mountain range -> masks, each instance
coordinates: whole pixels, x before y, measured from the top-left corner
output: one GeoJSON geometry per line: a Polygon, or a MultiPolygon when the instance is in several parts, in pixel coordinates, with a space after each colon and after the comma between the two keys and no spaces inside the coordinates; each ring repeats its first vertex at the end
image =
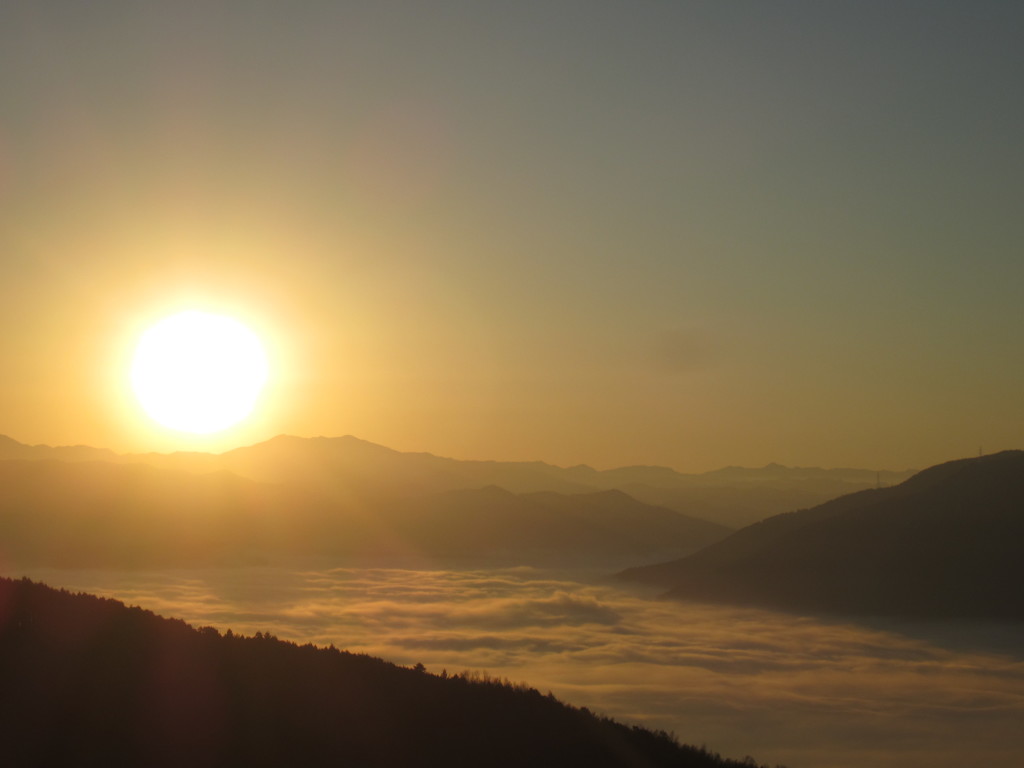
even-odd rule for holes
{"type": "Polygon", "coordinates": [[[586,465],[564,468],[541,462],[466,461],[419,453],[400,452],[350,436],[303,438],[282,435],[260,443],[219,454],[180,452],[168,454],[120,454],[84,446],[65,447],[29,446],[0,435],[0,459],[83,461],[149,464],[160,468],[201,472],[226,471],[252,480],[288,485],[343,501],[387,498],[496,486],[517,494],[544,492],[579,494],[619,489],[642,502],[736,529],[775,514],[813,505],[855,490],[896,484],[913,474],[909,471],[902,472],[849,469],[791,468],[774,464],[754,469],[731,467],[700,474],[684,474],[663,466],[632,466],[599,471],[586,465]]]}
{"type": "MultiPolygon", "coordinates": [[[[816,612],[945,617],[1024,618],[1024,601],[1018,591],[1024,572],[1016,547],[1024,538],[1024,452],[1014,451],[938,465],[889,486],[900,474],[861,470],[794,469],[773,465],[758,469],[727,468],[702,475],[684,475],[663,467],[630,467],[601,471],[586,467],[561,468],[541,462],[478,462],[396,451],[352,437],[307,439],[283,436],[225,453],[117,454],[84,446],[49,448],[0,439],[0,560],[10,566],[162,567],[184,565],[331,563],[420,567],[537,565],[625,570],[621,579],[658,585],[672,596],[816,612]],[[641,500],[625,489],[672,497],[706,494],[718,504],[746,495],[778,499],[821,495],[828,489],[864,486],[815,505],[769,517],[735,532],[716,522],[641,500]]],[[[714,513],[713,503],[699,510],[714,513]]]]}
{"type": "Polygon", "coordinates": [[[693,555],[661,564],[630,569],[619,574],[620,579],[663,586],[671,597],[746,604],[791,610],[868,615],[946,618],[1024,619],[1024,558],[1019,554],[1024,537],[1024,451],[1009,451],[945,463],[918,473],[897,486],[855,492],[814,507],[775,516],[741,530],[693,555]]]}
{"type": "MultiPolygon", "coordinates": [[[[444,471],[407,471],[389,479],[385,467],[366,456],[398,454],[378,446],[360,445],[356,459],[337,458],[336,442],[311,443],[274,442],[257,450],[221,457],[204,454],[147,455],[146,459],[94,460],[89,448],[16,451],[6,444],[7,452],[34,458],[0,460],[0,559],[15,566],[98,567],[162,567],[176,565],[233,565],[317,561],[415,566],[444,565],[550,565],[610,568],[654,562],[692,552],[729,534],[729,528],[639,501],[617,490],[565,494],[552,491],[515,493],[496,486],[450,488],[476,481],[472,477],[455,482],[444,471]],[[47,455],[72,456],[73,461],[47,459],[47,455]]],[[[414,463],[432,466],[437,462],[417,457],[414,463]]]]}

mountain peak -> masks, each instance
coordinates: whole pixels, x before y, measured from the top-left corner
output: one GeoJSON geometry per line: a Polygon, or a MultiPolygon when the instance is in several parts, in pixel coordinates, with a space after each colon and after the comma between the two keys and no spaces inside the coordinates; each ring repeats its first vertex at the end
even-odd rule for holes
{"type": "Polygon", "coordinates": [[[1024,619],[1024,604],[1018,586],[1024,578],[1024,565],[1019,556],[1019,543],[1024,537],[1024,450],[946,462],[924,470],[898,485],[850,493],[809,509],[777,515],[741,530],[694,555],[668,563],[624,572],[624,578],[663,584],[679,597],[797,610],[865,614],[1000,619],[1024,619]]]}

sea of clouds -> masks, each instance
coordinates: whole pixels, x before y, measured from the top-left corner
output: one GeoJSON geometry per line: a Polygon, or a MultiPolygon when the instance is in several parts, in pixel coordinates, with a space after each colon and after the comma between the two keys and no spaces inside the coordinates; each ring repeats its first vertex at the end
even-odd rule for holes
{"type": "Polygon", "coordinates": [[[476,670],[530,685],[570,703],[627,721],[673,732],[681,739],[739,759],[745,755],[795,768],[904,768],[908,766],[1018,768],[1024,745],[1024,630],[1020,627],[934,625],[870,626],[765,611],[665,601],[582,574],[561,574],[525,568],[475,571],[338,568],[315,570],[244,568],[194,571],[128,572],[39,570],[21,574],[52,585],[109,596],[196,624],[244,633],[270,632],[280,638],[365,652],[404,665],[423,663],[430,672],[476,670]]]}

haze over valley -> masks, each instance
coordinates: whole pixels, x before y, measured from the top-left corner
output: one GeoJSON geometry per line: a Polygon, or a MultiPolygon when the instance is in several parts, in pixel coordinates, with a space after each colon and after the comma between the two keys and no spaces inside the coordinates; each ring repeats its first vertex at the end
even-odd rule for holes
{"type": "Polygon", "coordinates": [[[53,448],[0,440],[0,558],[6,573],[118,599],[202,626],[348,649],[439,675],[474,670],[518,681],[615,718],[673,732],[686,743],[707,744],[724,754],[795,766],[955,766],[966,753],[1009,768],[1023,747],[1016,724],[1024,711],[1024,630],[1014,569],[1019,515],[1020,451],[963,460],[916,473],[769,467],[684,475],[665,468],[565,469],[542,463],[467,462],[395,451],[352,438],[279,438],[226,453],[120,455],[87,447],[53,448]],[[828,487],[850,492],[812,508],[770,516],[741,530],[640,501],[614,485],[620,480],[627,489],[699,490],[710,503],[687,509],[713,516],[743,489],[746,510],[769,510],[782,494],[811,499],[828,487]],[[927,569],[943,563],[964,563],[941,579],[927,569]],[[987,711],[982,739],[975,718],[987,711]],[[987,557],[984,571],[971,563],[987,557]]]}

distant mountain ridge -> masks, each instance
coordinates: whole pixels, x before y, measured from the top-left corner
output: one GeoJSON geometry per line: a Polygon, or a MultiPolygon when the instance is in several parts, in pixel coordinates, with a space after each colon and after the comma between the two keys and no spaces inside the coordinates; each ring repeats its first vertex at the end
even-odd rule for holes
{"type": "Polygon", "coordinates": [[[926,469],[897,486],[856,492],[808,509],[776,516],[741,530],[699,552],[676,561],[628,570],[619,575],[622,579],[662,585],[675,597],[759,605],[803,611],[954,618],[1024,619],[1024,560],[1019,553],[1024,537],[1024,451],[1006,451],[997,454],[945,463],[926,469]]]}
{"type": "Polygon", "coordinates": [[[5,435],[0,435],[0,460],[16,459],[31,460],[92,461],[113,461],[119,458],[113,451],[81,445],[52,447],[47,445],[28,445],[20,443],[5,435]]]}
{"type": "Polygon", "coordinates": [[[611,568],[678,557],[727,536],[730,529],[645,504],[617,491],[568,496],[554,493],[521,496],[495,486],[380,497],[356,494],[346,500],[298,485],[260,482],[223,470],[198,473],[137,463],[0,460],[0,562],[23,567],[151,567],[319,562],[394,565],[548,565],[611,568]]]}
{"type": "Polygon", "coordinates": [[[821,495],[876,473],[854,470],[791,470],[774,465],[760,470],[729,469],[692,477],[664,467],[631,467],[602,471],[582,466],[565,469],[541,462],[460,461],[421,453],[403,453],[350,436],[335,438],[280,437],[223,453],[117,454],[85,447],[23,446],[8,438],[0,443],[0,496],[0,558],[25,565],[160,567],[167,565],[272,563],[313,558],[399,565],[535,565],[615,569],[680,558],[726,537],[732,529],[715,521],[721,511],[761,510],[821,495]]]}
{"type": "Polygon", "coordinates": [[[404,453],[350,436],[303,438],[282,435],[257,444],[218,454],[197,453],[90,455],[78,449],[52,448],[48,457],[45,446],[23,446],[20,451],[0,443],[0,458],[95,460],[148,463],[163,467],[198,472],[225,470],[258,481],[293,484],[338,498],[396,496],[495,486],[517,493],[553,492],[575,494],[619,489],[643,502],[736,529],[775,514],[814,505],[853,491],[901,482],[913,473],[854,469],[789,468],[774,464],[755,469],[729,467],[701,474],[683,474],[666,467],[638,466],[597,470],[585,465],[563,468],[542,462],[463,461],[424,453],[404,453]]]}

